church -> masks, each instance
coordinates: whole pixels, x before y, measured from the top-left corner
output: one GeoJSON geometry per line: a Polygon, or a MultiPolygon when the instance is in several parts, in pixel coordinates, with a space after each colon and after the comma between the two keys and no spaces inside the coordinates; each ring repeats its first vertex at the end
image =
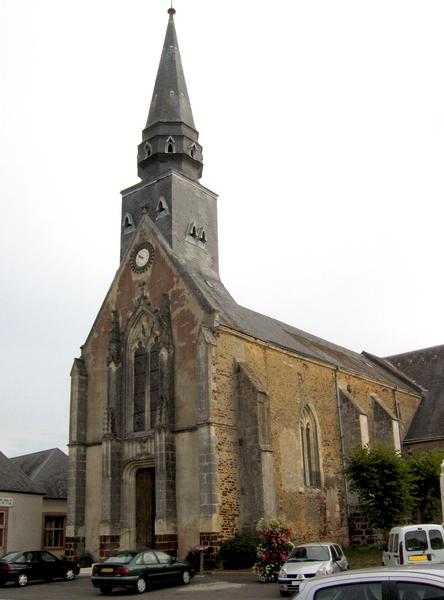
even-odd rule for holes
{"type": "Polygon", "coordinates": [[[175,30],[174,9],[170,7],[167,29],[148,117],[138,149],[138,183],[122,192],[121,241],[120,266],[71,372],[71,392],[66,555],[78,556],[87,550],[100,559],[119,549],[153,546],[183,558],[192,547],[202,546],[215,553],[223,540],[239,532],[253,532],[260,517],[279,515],[287,518],[299,542],[329,538],[347,544],[350,539],[350,517],[353,503],[343,473],[347,453],[354,447],[384,442],[399,450],[424,393],[422,388],[393,364],[368,353],[356,353],[238,305],[220,281],[218,265],[217,194],[199,184],[203,166],[203,154],[190,103],[175,30]]]}

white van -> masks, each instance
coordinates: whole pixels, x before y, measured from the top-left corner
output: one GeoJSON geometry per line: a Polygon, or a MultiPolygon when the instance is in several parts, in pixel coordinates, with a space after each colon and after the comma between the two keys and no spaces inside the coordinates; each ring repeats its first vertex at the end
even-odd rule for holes
{"type": "Polygon", "coordinates": [[[417,525],[400,526],[392,528],[390,532],[387,544],[383,553],[383,565],[390,566],[420,564],[429,564],[444,563],[444,529],[441,525],[433,524],[421,524],[417,525]]]}

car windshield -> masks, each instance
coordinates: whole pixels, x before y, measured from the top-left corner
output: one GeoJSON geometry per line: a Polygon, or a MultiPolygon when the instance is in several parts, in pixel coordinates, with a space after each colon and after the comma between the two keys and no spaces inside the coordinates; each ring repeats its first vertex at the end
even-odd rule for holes
{"type": "Polygon", "coordinates": [[[287,562],[297,562],[320,561],[326,561],[330,560],[330,555],[327,546],[303,546],[294,548],[287,562]]]}
{"type": "Polygon", "coordinates": [[[136,553],[120,553],[113,556],[107,558],[104,562],[106,563],[108,562],[125,564],[129,563],[134,557],[136,553]]]}
{"type": "Polygon", "coordinates": [[[11,552],[1,556],[1,560],[8,562],[14,562],[14,560],[20,556],[21,556],[22,552],[11,552]]]}

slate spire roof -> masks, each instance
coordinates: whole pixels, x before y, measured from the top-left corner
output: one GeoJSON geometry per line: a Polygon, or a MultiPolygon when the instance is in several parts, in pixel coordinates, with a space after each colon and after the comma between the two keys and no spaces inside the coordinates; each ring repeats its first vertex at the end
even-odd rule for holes
{"type": "Polygon", "coordinates": [[[175,8],[168,9],[169,18],[162,52],[147,121],[142,134],[142,142],[139,146],[138,153],[138,173],[140,178],[145,181],[174,170],[193,180],[199,180],[202,173],[202,148],[198,142],[199,135],[195,127],[191,106],[184,74],[174,21],[175,8]]]}
{"type": "Polygon", "coordinates": [[[170,15],[153,94],[146,127],[147,128],[159,122],[181,122],[195,129],[194,121],[180,55],[174,20],[175,9],[171,8],[167,11],[170,15]]]}

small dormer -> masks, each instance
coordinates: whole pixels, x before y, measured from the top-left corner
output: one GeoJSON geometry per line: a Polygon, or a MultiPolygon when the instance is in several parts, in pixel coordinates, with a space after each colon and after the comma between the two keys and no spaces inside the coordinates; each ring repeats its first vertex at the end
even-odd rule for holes
{"type": "Polygon", "coordinates": [[[122,226],[124,234],[128,234],[133,232],[135,229],[135,225],[134,220],[131,214],[132,213],[126,212],[123,221],[122,226]]]}
{"type": "Polygon", "coordinates": [[[167,140],[166,139],[165,149],[165,153],[166,153],[170,154],[175,153],[175,141],[173,137],[169,136],[167,140]]]}
{"type": "Polygon", "coordinates": [[[156,220],[160,219],[170,214],[170,213],[167,202],[163,196],[161,196],[157,204],[156,209],[156,220]]]}

